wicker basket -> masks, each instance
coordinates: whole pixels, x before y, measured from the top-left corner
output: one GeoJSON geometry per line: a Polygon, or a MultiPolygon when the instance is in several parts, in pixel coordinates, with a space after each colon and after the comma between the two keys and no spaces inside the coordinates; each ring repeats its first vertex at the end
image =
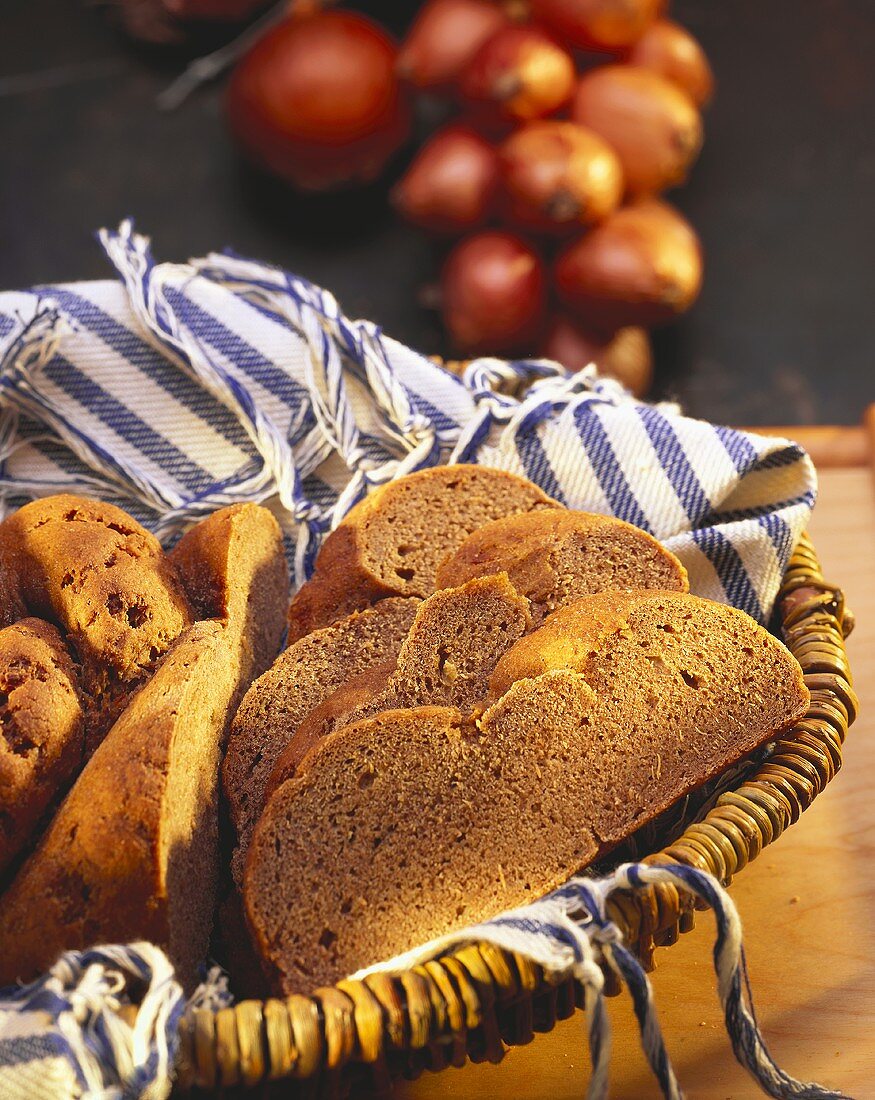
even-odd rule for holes
{"type": "MultiPolygon", "coordinates": [[[[524,958],[485,942],[454,950],[439,959],[394,975],[375,974],[360,981],[345,980],[307,996],[244,1002],[219,1011],[200,1010],[185,1020],[178,1066],[178,1088],[215,1090],[285,1080],[281,1095],[334,1096],[356,1079],[377,1094],[389,1089],[393,1076],[417,1077],[423,1070],[463,1065],[467,1060],[499,1062],[509,1046],[524,1044],[572,1014],[582,1001],[573,979],[550,983],[541,969],[524,958]]],[[[792,557],[778,599],[775,625],[802,666],[811,695],[810,710],[757,767],[737,775],[671,843],[646,857],[645,862],[679,862],[709,871],[726,884],[806,810],[841,767],[843,741],[858,708],[843,642],[854,622],[844,607],[843,592],[825,582],[814,549],[806,536],[792,557]]],[[[693,912],[672,886],[659,886],[642,893],[614,895],[608,911],[646,967],[652,967],[654,947],[670,945],[693,926],[693,912]]],[[[605,988],[616,990],[608,971],[605,988]]]]}

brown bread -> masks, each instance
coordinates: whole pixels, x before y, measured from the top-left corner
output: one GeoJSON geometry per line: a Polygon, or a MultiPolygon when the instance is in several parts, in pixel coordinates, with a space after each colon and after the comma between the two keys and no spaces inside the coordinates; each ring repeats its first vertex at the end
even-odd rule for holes
{"type": "Polygon", "coordinates": [[[184,981],[190,983],[207,950],[218,873],[216,777],[224,712],[231,686],[230,657],[219,622],[199,622],[186,630],[104,739],[50,824],[41,842],[0,901],[0,984],[34,978],[65,949],[146,938],[166,948],[184,981]]]}
{"type": "MultiPolygon", "coordinates": [[[[240,647],[240,684],[244,689],[270,665],[280,648],[285,624],[277,609],[285,607],[289,593],[289,578],[279,525],[270,511],[256,504],[244,503],[220,509],[192,527],[182,538],[169,556],[199,617],[220,619],[227,624],[233,645],[240,647]]],[[[231,700],[232,714],[239,699],[231,700]]]]}
{"type": "Polygon", "coordinates": [[[394,666],[380,665],[344,684],[303,720],[274,766],[267,788],[268,795],[296,771],[307,752],[325,735],[342,726],[381,711],[420,705],[453,705],[466,714],[486,694],[490,676],[501,657],[531,626],[528,601],[519,595],[504,574],[475,579],[459,587],[436,592],[420,605],[394,666]]]}
{"type": "Polygon", "coordinates": [[[48,966],[62,949],[145,938],[166,948],[182,981],[190,986],[207,953],[219,872],[218,831],[219,760],[232,702],[245,689],[252,667],[271,658],[266,639],[279,639],[284,611],[283,590],[255,591],[268,578],[283,578],[277,523],[266,509],[247,506],[215,513],[187,543],[187,567],[204,582],[203,610],[219,613],[220,619],[194,623],[173,645],[152,677],[135,695],[91,759],[53,819],[37,849],[0,900],[0,984],[31,977],[48,966]],[[197,546],[208,548],[198,568],[197,546]]]}
{"type": "Polygon", "coordinates": [[[385,712],[332,734],[311,752],[297,776],[279,787],[266,807],[251,843],[244,890],[247,919],[275,989],[286,993],[312,989],[450,930],[534,899],[554,887],[695,787],[788,727],[806,711],[808,696],[799,667],[783,646],[740,611],[678,592],[629,592],[586,597],[556,613],[540,630],[520,640],[500,662],[492,681],[496,700],[477,724],[467,724],[455,707],[385,712]]]}
{"type": "Polygon", "coordinates": [[[289,612],[289,640],[294,640],[357,609],[394,595],[426,597],[434,591],[438,564],[480,526],[499,517],[559,505],[530,482],[509,473],[475,465],[431,467],[381,487],[357,505],[324,541],[318,556],[313,578],[293,598],[289,612]]]}
{"type": "Polygon", "coordinates": [[[516,589],[531,601],[533,618],[538,625],[549,613],[582,596],[601,591],[649,588],[688,592],[688,579],[683,565],[654,538],[637,527],[611,517],[563,509],[546,509],[500,518],[474,531],[438,569],[436,585],[440,588],[459,585],[471,579],[505,570],[516,589]]]}
{"type": "Polygon", "coordinates": [[[77,672],[56,628],[40,620],[28,618],[0,630],[0,876],[25,847],[46,811],[66,790],[84,762],[84,726],[77,672]]]}
{"type": "Polygon", "coordinates": [[[375,666],[350,678],[347,682],[342,684],[304,718],[277,759],[266,784],[263,803],[267,801],[280,785],[295,774],[309,751],[325,737],[336,729],[385,709],[392,709],[382,704],[392,695],[389,685],[397,663],[392,660],[375,666]]]}
{"type": "Polygon", "coordinates": [[[80,665],[86,708],[86,748],[92,752],[133,692],[147,680],[167,647],[193,619],[191,608],[176,574],[155,538],[122,510],[111,505],[65,494],[32,501],[0,523],[0,588],[12,597],[0,611],[0,626],[31,615],[53,622],[60,628],[80,665]]]}
{"type": "Polygon", "coordinates": [[[391,599],[316,632],[287,648],[264,675],[254,683],[241,702],[233,723],[223,767],[223,785],[233,825],[237,829],[238,846],[232,858],[232,870],[238,883],[242,877],[242,866],[251,833],[263,806],[265,787],[276,760],[306,715],[349,677],[396,656],[412,622],[419,600],[391,599]]]}

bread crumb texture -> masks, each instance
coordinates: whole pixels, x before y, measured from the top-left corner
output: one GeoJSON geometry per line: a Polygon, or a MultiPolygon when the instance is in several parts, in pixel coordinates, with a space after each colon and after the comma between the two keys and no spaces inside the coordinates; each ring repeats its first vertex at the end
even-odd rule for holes
{"type": "Polygon", "coordinates": [[[447,555],[453,553],[474,530],[499,517],[546,508],[559,508],[558,504],[527,480],[499,470],[473,465],[457,465],[429,468],[380,487],[352,509],[337,528],[326,538],[317,557],[314,576],[293,599],[289,615],[289,636],[291,641],[350,612],[392,595],[426,597],[435,590],[437,568],[447,555]]]}
{"type": "Polygon", "coordinates": [[[237,847],[232,858],[232,869],[239,882],[251,832],[263,808],[265,787],[278,758],[306,716],[345,681],[396,656],[415,616],[419,601],[411,598],[393,598],[351,615],[332,626],[318,630],[288,647],[246,693],[233,722],[223,766],[223,784],[231,818],[237,833],[237,847]]]}
{"type": "Polygon", "coordinates": [[[243,886],[247,918],[274,988],[287,993],[313,988],[448,931],[541,896],[698,785],[787,727],[804,713],[809,697],[798,665],[782,644],[742,613],[680,591],[639,591],[584,596],[547,617],[541,629],[520,638],[496,664],[482,717],[469,722],[457,707],[412,707],[384,712],[334,731],[311,751],[295,775],[276,788],[253,835],[243,886]]]}

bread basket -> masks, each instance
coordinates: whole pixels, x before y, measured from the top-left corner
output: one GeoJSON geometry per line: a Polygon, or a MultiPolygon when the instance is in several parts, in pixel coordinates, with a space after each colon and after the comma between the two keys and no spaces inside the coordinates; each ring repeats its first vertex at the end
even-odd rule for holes
{"type": "MultiPolygon", "coordinates": [[[[59,304],[76,328],[68,346],[91,361],[105,385],[118,388],[117,403],[149,423],[160,422],[182,451],[195,452],[207,468],[229,445],[209,451],[207,426],[233,434],[245,459],[230,486],[226,472],[195,494],[170,474],[157,479],[143,463],[139,436],[133,433],[118,457],[109,445],[119,427],[100,406],[92,413],[93,439],[75,433],[76,402],[44,386],[59,332],[57,317],[32,293],[24,304],[35,316],[8,353],[7,391],[24,414],[41,416],[75,456],[54,474],[64,486],[132,501],[163,538],[223,503],[286,491],[284,506],[301,537],[294,548],[295,566],[310,561],[333,508],[376,482],[437,461],[490,462],[492,429],[516,448],[507,461],[552,471],[543,453],[556,443],[557,410],[602,411],[591,418],[628,416],[671,460],[681,431],[687,448],[722,446],[722,469],[760,460],[730,452],[727,430],[682,419],[675,410],[637,409],[587,375],[567,377],[553,365],[479,360],[461,383],[365,322],[348,322],[329,294],[275,268],[216,254],[188,265],[154,265],[146,242],[126,223],[103,241],[125,284],[85,284],[82,294],[56,287],[59,304]],[[301,499],[288,440],[294,428],[313,462],[324,458],[326,439],[355,476],[321,503],[301,499]],[[186,414],[196,408],[205,432],[176,436],[180,388],[188,387],[186,414]],[[143,406],[142,376],[167,378],[162,407],[143,406]],[[279,374],[286,398],[260,407],[253,396],[279,374]],[[378,427],[395,447],[376,470],[369,448],[378,427]],[[539,379],[517,400],[513,386],[531,382],[532,370],[539,379]],[[536,432],[545,425],[544,449],[536,432]]],[[[485,942],[468,942],[420,965],[282,999],[244,1001],[232,1007],[174,1007],[168,1034],[181,1022],[174,1080],[178,1091],[276,1089],[280,1094],[342,1095],[352,1083],[375,1093],[388,1091],[394,1078],[476,1061],[499,1061],[510,1047],[526,1043],[584,1005],[585,989],[577,979],[554,976],[519,953],[485,942]]],[[[812,696],[809,712],[790,732],[635,838],[628,853],[666,880],[658,865],[711,874],[725,884],[800,815],[840,768],[843,739],[857,709],[843,643],[852,623],[840,591],[824,581],[814,549],[804,536],[784,568],[814,497],[804,454],[779,442],[767,463],[776,477],[774,502],[799,501],[790,523],[780,524],[782,554],[769,579],[768,607],[784,571],[772,625],[799,661],[812,696]]],[[[694,923],[691,894],[664,883],[611,895],[606,915],[644,967],[651,968],[655,946],[669,946],[694,923]]],[[[26,439],[6,471],[7,493],[33,494],[26,439]]],[[[554,448],[558,476],[573,479],[586,446],[554,448]]],[[[604,972],[604,990],[619,991],[613,971],[604,972]]],[[[682,494],[687,472],[670,485],[682,494]]],[[[723,520],[738,518],[729,502],[723,520]]],[[[610,452],[601,435],[592,446],[610,452]]]]}
{"type": "MultiPolygon", "coordinates": [[[[254,1089],[274,1080],[300,1088],[303,1095],[342,1095],[353,1082],[377,1094],[388,1091],[394,1076],[412,1077],[467,1062],[500,1061],[510,1047],[526,1044],[583,1006],[582,990],[572,978],[558,983],[524,957],[488,943],[475,943],[396,974],[376,974],[284,999],[248,1000],[220,1010],[202,1009],[188,1015],[182,1031],[177,1084],[180,1089],[220,1090],[232,1086],[254,1089]]],[[[802,666],[811,695],[810,710],[755,768],[740,772],[689,819],[680,823],[679,835],[641,855],[645,863],[678,863],[708,871],[726,885],[802,814],[841,768],[843,743],[857,705],[843,643],[853,624],[840,590],[825,581],[812,542],[805,536],[791,558],[778,599],[774,626],[802,666]]],[[[610,916],[647,970],[652,968],[655,947],[669,946],[694,926],[694,907],[671,885],[657,885],[643,891],[615,894],[608,903],[610,916]]],[[[610,971],[605,972],[607,993],[620,991],[610,971]]]]}

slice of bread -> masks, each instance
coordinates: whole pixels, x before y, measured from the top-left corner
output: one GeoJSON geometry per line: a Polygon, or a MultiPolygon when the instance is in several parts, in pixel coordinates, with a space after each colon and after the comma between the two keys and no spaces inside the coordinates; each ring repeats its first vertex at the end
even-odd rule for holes
{"type": "Polygon", "coordinates": [[[221,617],[192,624],[175,642],[150,680],[136,693],[84,769],[35,850],[0,901],[0,984],[33,977],[65,949],[146,938],[166,948],[181,980],[190,988],[207,953],[219,872],[218,831],[219,760],[232,704],[245,688],[253,666],[270,661],[269,639],[279,640],[284,613],[282,551],[276,522],[266,509],[248,506],[219,512],[205,521],[187,544],[187,568],[204,583],[202,608],[221,617]],[[198,545],[206,550],[198,566],[198,545]]]}
{"type": "Polygon", "coordinates": [[[421,604],[394,664],[378,666],[342,685],[303,720],[277,761],[267,786],[268,795],[294,773],[308,751],[323,737],[339,727],[381,711],[421,705],[453,705],[465,714],[486,695],[491,675],[499,660],[531,627],[528,601],[519,595],[504,574],[475,579],[459,587],[436,592],[421,604]]]}
{"type": "Polygon", "coordinates": [[[392,660],[368,669],[342,684],[304,718],[277,759],[268,779],[264,793],[265,803],[280,785],[295,774],[309,751],[325,737],[337,729],[390,707],[385,704],[393,695],[389,687],[397,662],[392,660]]]}
{"type": "Polygon", "coordinates": [[[471,579],[505,570],[517,590],[531,601],[533,618],[537,624],[556,609],[584,595],[609,590],[648,588],[688,592],[688,579],[683,565],[652,536],[632,525],[612,517],[562,509],[545,509],[504,517],[487,524],[472,533],[458,549],[442,563],[437,572],[437,587],[457,586],[471,579]]]}
{"type": "Polygon", "coordinates": [[[86,749],[92,752],[131,696],[149,677],[169,645],[194,618],[183,587],[156,539],[122,510],[112,505],[65,494],[32,501],[0,523],[0,588],[13,594],[7,605],[0,609],[0,626],[33,615],[59,626],[81,667],[81,684],[86,706],[86,749]]]}
{"type": "Polygon", "coordinates": [[[84,726],[77,672],[57,630],[51,624],[30,617],[0,630],[0,879],[15,857],[27,846],[46,811],[64,793],[83,764],[84,753],[84,726]]]}
{"type": "Polygon", "coordinates": [[[531,482],[509,473],[472,464],[429,468],[382,486],[353,508],[338,527],[325,540],[318,555],[313,578],[293,598],[289,612],[289,636],[290,642],[347,614],[393,595],[426,597],[435,590],[438,565],[477,528],[501,516],[559,506],[531,482]]]}
{"type": "Polygon", "coordinates": [[[388,711],[333,733],[312,751],[297,775],[280,786],[266,807],[251,843],[244,888],[247,920],[274,988],[285,993],[312,989],[446,932],[540,897],[695,787],[791,725],[806,711],[808,696],[799,667],[779,641],[736,610],[676,592],[637,592],[585,598],[559,612],[539,631],[520,640],[500,663],[492,684],[500,695],[477,724],[466,723],[454,707],[388,711]],[[562,639],[559,617],[586,639],[562,639]]]}
{"type": "MultiPolygon", "coordinates": [[[[230,643],[239,650],[239,682],[244,689],[271,664],[280,648],[285,624],[277,609],[285,607],[289,596],[289,577],[279,524],[267,508],[246,502],[220,509],[192,527],[179,542],[169,556],[200,619],[213,618],[222,620],[228,629],[230,643]]],[[[233,698],[230,704],[232,715],[240,699],[233,698]]]]}
{"type": "Polygon", "coordinates": [[[251,832],[263,807],[265,786],[276,761],[304,717],[343,682],[364,670],[395,658],[414,618],[419,602],[413,598],[387,599],[371,609],[356,613],[328,628],[315,632],[286,649],[264,675],[251,685],[234,718],[223,768],[223,785],[233,825],[237,830],[238,846],[232,858],[232,870],[237,881],[241,880],[243,863],[251,832]]]}

